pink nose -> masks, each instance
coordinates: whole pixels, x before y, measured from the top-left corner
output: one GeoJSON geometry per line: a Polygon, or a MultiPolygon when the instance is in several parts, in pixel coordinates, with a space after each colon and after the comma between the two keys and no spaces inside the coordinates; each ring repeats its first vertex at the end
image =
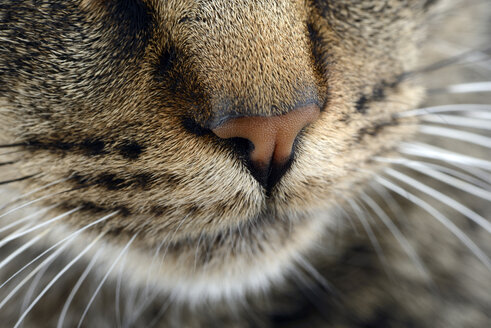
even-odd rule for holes
{"type": "Polygon", "coordinates": [[[244,138],[249,140],[255,147],[249,155],[250,160],[256,169],[262,171],[262,175],[270,175],[271,168],[284,166],[291,157],[293,144],[300,131],[309,124],[315,121],[319,116],[320,110],[317,105],[312,104],[294,110],[283,115],[267,117],[258,116],[248,117],[242,117],[231,119],[212,130],[217,136],[224,139],[233,138],[244,138]]]}

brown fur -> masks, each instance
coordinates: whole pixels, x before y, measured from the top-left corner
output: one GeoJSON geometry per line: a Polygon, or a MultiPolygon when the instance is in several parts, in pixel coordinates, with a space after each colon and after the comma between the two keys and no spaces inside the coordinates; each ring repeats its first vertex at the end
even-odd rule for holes
{"type": "MultiPolygon", "coordinates": [[[[42,204],[60,203],[51,216],[82,205],[82,210],[64,220],[70,232],[114,211],[119,213],[91,230],[90,237],[105,231],[104,240],[117,247],[105,253],[107,269],[117,249],[137,233],[128,261],[138,264],[126,272],[135,286],[145,285],[155,248],[166,249],[166,257],[149,280],[178,299],[197,302],[200,297],[216,299],[269,288],[272,282],[280,282],[299,256],[306,253],[335,220],[324,218],[336,205],[355,195],[381,165],[371,160],[375,155],[390,155],[401,141],[411,138],[417,129],[413,119],[395,119],[393,114],[416,107],[423,97],[422,88],[404,75],[417,68],[419,49],[425,42],[430,17],[446,9],[449,1],[342,1],[145,0],[127,1],[43,1],[39,5],[27,0],[2,3],[0,38],[4,44],[0,50],[0,139],[3,144],[20,144],[9,149],[22,151],[9,157],[17,163],[0,174],[6,178],[36,175],[22,182],[24,193],[62,179],[66,180],[29,196],[30,200],[56,193],[42,204]],[[208,129],[225,117],[241,115],[280,115],[309,102],[322,106],[321,118],[303,130],[296,143],[294,163],[270,195],[256,182],[229,142],[215,137],[208,129]]],[[[57,232],[53,241],[68,232],[57,232]]],[[[87,243],[73,246],[76,251],[87,243]]]]}

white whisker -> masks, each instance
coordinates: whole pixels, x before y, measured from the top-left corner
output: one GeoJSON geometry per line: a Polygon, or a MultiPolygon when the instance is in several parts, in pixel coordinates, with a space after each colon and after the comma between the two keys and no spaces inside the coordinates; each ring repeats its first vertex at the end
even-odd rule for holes
{"type": "Polygon", "coordinates": [[[75,212],[79,211],[82,207],[83,206],[80,206],[76,208],[68,211],[49,220],[43,222],[27,230],[11,236],[3,239],[0,243],[0,247],[4,246],[4,245],[13,240],[21,237],[31,232],[41,228],[54,222],[61,220],[61,219],[66,217],[75,212]]]}
{"type": "Polygon", "coordinates": [[[106,281],[109,275],[116,265],[121,257],[125,254],[129,247],[138,235],[136,233],[128,242],[116,258],[107,272],[104,276],[99,284],[96,289],[88,303],[81,317],[77,326],[77,328],[80,328],[87,313],[90,307],[105,281],[106,281]]]}
{"type": "Polygon", "coordinates": [[[405,154],[415,156],[435,159],[443,161],[447,161],[456,163],[478,167],[487,170],[491,170],[491,161],[489,161],[453,152],[448,151],[444,149],[436,147],[421,143],[400,143],[399,151],[405,154]]]}
{"type": "Polygon", "coordinates": [[[489,185],[489,182],[491,182],[491,173],[489,173],[478,168],[466,165],[456,165],[459,163],[448,163],[469,173],[478,178],[489,185]]]}
{"type": "Polygon", "coordinates": [[[0,233],[1,233],[14,227],[20,224],[33,219],[37,217],[39,214],[43,214],[56,207],[60,205],[61,204],[56,204],[41,209],[21,219],[15,221],[1,228],[0,229],[0,233]]]}
{"type": "Polygon", "coordinates": [[[21,233],[22,233],[27,230],[31,227],[32,227],[33,223],[31,222],[29,223],[28,223],[14,231],[9,234],[3,238],[0,242],[0,244],[3,240],[8,239],[21,233]]]}
{"type": "Polygon", "coordinates": [[[412,246],[402,233],[382,208],[370,197],[366,193],[362,192],[361,195],[362,200],[373,210],[378,217],[394,236],[408,256],[413,262],[417,268],[427,279],[431,281],[430,275],[412,246]]]}
{"type": "Polygon", "coordinates": [[[418,128],[420,132],[425,134],[432,135],[440,136],[467,142],[471,143],[488,148],[491,148],[491,138],[490,138],[473,133],[454,129],[436,126],[424,125],[419,125],[418,128]]]}
{"type": "Polygon", "coordinates": [[[45,274],[49,267],[49,265],[46,265],[38,272],[32,280],[31,283],[26,292],[24,292],[24,296],[22,304],[20,309],[19,317],[26,310],[38,285],[41,280],[41,279],[45,274]]]}
{"type": "Polygon", "coordinates": [[[462,114],[462,115],[466,115],[465,116],[477,119],[486,120],[491,120],[491,112],[487,111],[469,111],[462,114]]]}
{"type": "Polygon", "coordinates": [[[314,279],[315,280],[323,286],[325,290],[332,291],[333,291],[333,287],[331,285],[322,274],[319,273],[317,269],[301,256],[296,256],[295,260],[311,275],[314,279]]]}
{"type": "MultiPolygon", "coordinates": [[[[486,52],[475,50],[468,57],[466,61],[461,62],[461,64],[473,64],[469,67],[475,71],[481,72],[483,69],[491,72],[491,58],[486,52]]],[[[471,49],[460,45],[456,45],[446,40],[439,40],[437,47],[434,49],[446,55],[450,54],[457,55],[463,52],[470,52],[471,49]]]]}
{"type": "Polygon", "coordinates": [[[63,274],[75,264],[96,242],[102,237],[104,233],[101,233],[85,248],[73,259],[48,283],[45,287],[39,294],[36,298],[23,313],[14,326],[14,328],[18,328],[27,315],[30,311],[39,301],[45,294],[63,274]]]}
{"type": "Polygon", "coordinates": [[[16,257],[35,243],[47,233],[47,231],[44,231],[44,232],[33,238],[27,242],[22,245],[22,246],[18,248],[7,257],[1,262],[0,263],[0,269],[2,268],[12,260],[16,257]]]}
{"type": "Polygon", "coordinates": [[[6,204],[2,206],[0,206],[0,210],[2,210],[8,206],[22,199],[34,194],[38,192],[46,189],[57,184],[64,182],[70,179],[71,178],[63,178],[65,179],[60,179],[53,182],[49,183],[44,186],[35,189],[31,191],[21,195],[11,200],[6,204]]]}
{"type": "Polygon", "coordinates": [[[386,258],[381,246],[378,241],[366,218],[367,217],[355,201],[351,199],[346,199],[354,211],[357,217],[361,223],[371,242],[377,255],[383,264],[384,269],[387,273],[390,277],[389,271],[388,273],[387,268],[388,267],[386,258]]]}
{"type": "Polygon", "coordinates": [[[122,323],[121,314],[121,310],[120,306],[122,278],[124,268],[125,268],[127,257],[127,253],[126,253],[122,260],[118,275],[116,288],[115,297],[115,314],[118,328],[121,327],[122,323]]]}
{"type": "Polygon", "coordinates": [[[428,186],[414,179],[391,168],[388,168],[384,171],[391,176],[423,192],[436,199],[459,212],[467,217],[483,228],[491,234],[491,223],[477,213],[453,199],[435,189],[428,186]]]}
{"type": "Polygon", "coordinates": [[[403,159],[396,159],[376,157],[374,159],[379,161],[388,162],[405,166],[431,177],[435,179],[443,182],[451,186],[483,199],[491,201],[491,192],[460,180],[438,171],[431,168],[431,164],[427,164],[423,162],[409,160],[403,159]]]}
{"type": "Polygon", "coordinates": [[[432,113],[449,112],[460,111],[465,112],[480,111],[487,112],[491,111],[491,105],[475,104],[454,104],[450,105],[445,105],[429,107],[416,109],[411,110],[402,112],[395,114],[395,117],[399,118],[417,116],[424,115],[432,113]]]}
{"type": "Polygon", "coordinates": [[[44,251],[16,272],[4,282],[0,286],[0,290],[4,286],[15,277],[46,254],[60,245],[66,242],[70,242],[72,240],[78,235],[84,231],[95,225],[108,219],[118,213],[120,211],[115,211],[79,229],[57,242],[53,245],[44,251]]]}
{"type": "Polygon", "coordinates": [[[138,290],[134,288],[131,288],[126,298],[125,307],[127,309],[131,309],[130,311],[126,311],[123,316],[122,327],[127,328],[131,327],[131,322],[137,311],[136,300],[138,292],[138,290]]]}
{"type": "Polygon", "coordinates": [[[403,210],[400,205],[393,196],[390,191],[385,188],[379,184],[371,180],[370,186],[382,199],[388,206],[391,212],[395,214],[396,216],[395,220],[404,223],[409,221],[406,214],[403,210]]]}
{"type": "MultiPolygon", "coordinates": [[[[133,317],[130,319],[125,317],[123,327],[131,326],[131,324],[146,307],[158,296],[159,292],[158,290],[154,290],[150,294],[150,278],[151,270],[154,270],[156,261],[164,244],[166,239],[164,238],[159,244],[155,252],[148,270],[147,269],[147,274],[145,286],[144,290],[141,294],[139,303],[140,307],[131,313],[129,313],[128,316],[131,314],[133,317]]],[[[162,258],[159,262],[159,266],[163,265],[162,264],[162,258]]],[[[121,323],[118,323],[119,327],[121,326],[121,323]]]]}
{"type": "Polygon", "coordinates": [[[2,309],[9,300],[28,282],[36,273],[47,265],[49,265],[55,258],[59,256],[70,243],[70,242],[74,240],[70,240],[59,248],[59,249],[54,252],[42,262],[32,271],[19,283],[15,285],[15,286],[10,292],[2,301],[0,304],[0,309],[2,309]]]}
{"type": "MultiPolygon", "coordinates": [[[[461,93],[468,93],[487,92],[491,92],[491,82],[487,81],[483,82],[478,82],[470,83],[456,84],[445,87],[440,89],[436,89],[436,91],[443,93],[448,93],[452,94],[461,93]]],[[[433,90],[429,90],[430,94],[433,90]]]]}
{"type": "Polygon", "coordinates": [[[92,256],[91,260],[75,284],[65,302],[62,310],[57,324],[57,328],[62,328],[64,320],[66,316],[69,307],[75,295],[87,277],[89,273],[95,264],[100,254],[103,251],[104,247],[103,245],[102,247],[98,249],[96,253],[92,256]]]}
{"type": "Polygon", "coordinates": [[[196,271],[198,258],[199,254],[199,249],[203,235],[204,234],[200,234],[195,251],[194,258],[194,262],[193,271],[196,271]]]}
{"type": "Polygon", "coordinates": [[[336,207],[341,213],[343,219],[345,217],[348,221],[348,222],[351,227],[355,232],[355,234],[359,235],[360,232],[358,230],[350,215],[347,212],[342,206],[336,203],[336,207]]]}
{"type": "Polygon", "coordinates": [[[29,201],[0,215],[0,218],[2,218],[18,210],[26,207],[39,202],[50,197],[55,196],[64,192],[66,191],[61,191],[63,192],[57,192],[52,194],[46,195],[43,196],[31,201],[29,201]]]}
{"type": "Polygon", "coordinates": [[[459,228],[449,219],[444,215],[422,199],[412,194],[406,190],[400,187],[388,180],[379,176],[375,176],[376,181],[382,185],[414,203],[419,206],[430,214],[441,223],[465,245],[490,271],[491,269],[491,262],[487,255],[459,228]]]}
{"type": "Polygon", "coordinates": [[[152,273],[152,272],[155,268],[155,263],[162,248],[165,240],[165,237],[164,240],[161,242],[159,244],[156,249],[152,258],[152,260],[148,270],[147,271],[146,281],[145,285],[144,294],[148,295],[150,286],[150,277],[152,273]]]}
{"type": "Polygon", "coordinates": [[[170,296],[163,304],[160,309],[158,313],[154,316],[153,320],[150,323],[147,328],[152,328],[156,326],[159,321],[165,313],[172,302],[172,298],[170,296]]]}
{"type": "MultiPolygon", "coordinates": [[[[146,283],[145,288],[141,295],[141,299],[145,297],[145,300],[140,300],[140,307],[136,310],[131,312],[133,318],[125,320],[130,323],[123,325],[124,327],[131,326],[131,324],[140,314],[160,293],[158,289],[154,289],[152,293],[150,293],[150,281],[149,279],[150,277],[147,273],[147,279],[146,283]]],[[[155,261],[161,250],[166,240],[165,237],[159,244],[152,260],[151,267],[150,265],[151,271],[155,264],[154,259],[155,261]]],[[[164,253],[159,262],[159,267],[162,266],[163,261],[166,254],[164,253]]],[[[165,251],[167,253],[167,247],[165,251]]]]}
{"type": "Polygon", "coordinates": [[[128,314],[131,315],[131,319],[128,319],[126,325],[125,323],[124,327],[132,327],[135,320],[139,317],[146,307],[148,307],[151,303],[151,302],[155,300],[159,294],[158,290],[156,289],[152,294],[146,295],[143,294],[140,300],[141,305],[134,311],[132,311],[128,314]],[[143,296],[145,296],[145,298],[143,301],[143,296]]]}
{"type": "Polygon", "coordinates": [[[460,168],[469,173],[465,173],[445,166],[432,163],[423,161],[413,161],[419,163],[425,166],[433,169],[441,173],[446,173],[446,177],[450,175],[457,178],[461,181],[465,181],[469,183],[479,187],[482,189],[491,191],[491,184],[484,180],[480,179],[474,175],[470,172],[464,168],[460,168]]]}
{"type": "Polygon", "coordinates": [[[490,122],[487,122],[480,119],[458,116],[460,115],[450,115],[441,114],[437,115],[426,115],[421,117],[421,121],[435,123],[465,127],[475,128],[476,129],[491,130],[491,126],[490,122]]]}

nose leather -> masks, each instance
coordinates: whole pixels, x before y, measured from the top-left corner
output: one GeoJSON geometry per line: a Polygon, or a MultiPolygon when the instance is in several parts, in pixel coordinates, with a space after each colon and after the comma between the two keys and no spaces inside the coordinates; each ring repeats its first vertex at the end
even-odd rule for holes
{"type": "Polygon", "coordinates": [[[250,160],[256,169],[266,172],[266,176],[271,167],[282,167],[291,157],[293,144],[298,134],[303,128],[317,119],[320,113],[320,109],[317,105],[311,104],[293,110],[283,115],[266,117],[262,116],[254,116],[233,118],[225,122],[212,130],[217,136],[224,139],[233,138],[244,138],[252,142],[254,148],[249,155],[250,160]]]}

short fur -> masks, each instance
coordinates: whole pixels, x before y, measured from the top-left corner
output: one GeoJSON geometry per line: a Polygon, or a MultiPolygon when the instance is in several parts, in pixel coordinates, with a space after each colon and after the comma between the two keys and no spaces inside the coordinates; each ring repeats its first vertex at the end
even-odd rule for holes
{"type": "MultiPolygon", "coordinates": [[[[20,178],[18,195],[41,188],[24,200],[33,200],[46,196],[39,206],[58,205],[47,213],[52,217],[80,206],[80,210],[62,220],[64,226],[50,231],[47,240],[52,243],[114,211],[115,215],[94,227],[70,247],[76,255],[102,231],[103,236],[95,248],[105,247],[98,265],[104,274],[128,241],[134,238],[122,268],[112,270],[108,284],[115,284],[122,269],[128,294],[149,284],[180,303],[182,313],[190,303],[199,307],[211,301],[212,314],[196,310],[193,320],[177,314],[178,322],[198,325],[220,323],[245,324],[218,305],[223,301],[240,303],[264,291],[273,298],[272,309],[281,309],[275,302],[291,291],[287,280],[320,240],[330,239],[332,230],[343,220],[336,207],[356,198],[383,165],[372,159],[396,154],[398,145],[416,134],[416,120],[398,118],[394,114],[417,107],[423,98],[423,87],[411,76],[420,64],[419,51],[430,39],[433,20],[454,6],[456,1],[413,1],[234,0],[84,0],[0,1],[0,133],[1,149],[19,151],[1,159],[16,162],[5,167],[0,176],[6,179],[20,178]],[[251,176],[243,157],[235,151],[233,142],[215,137],[210,129],[228,118],[244,115],[280,115],[312,102],[322,107],[320,119],[303,130],[294,145],[294,162],[270,193],[251,176]],[[164,255],[155,260],[156,249],[164,255]]],[[[405,253],[389,249],[386,260],[394,266],[404,300],[395,302],[385,292],[376,267],[371,288],[342,289],[352,302],[344,307],[329,297],[329,314],[322,321],[334,326],[430,326],[434,310],[441,326],[458,326],[466,321],[449,319],[445,305],[431,303],[427,281],[397,262],[405,253]],[[428,307],[414,303],[429,301],[428,307]]],[[[471,326],[484,327],[489,318],[489,295],[478,295],[475,302],[461,302],[471,326]]],[[[370,279],[325,260],[317,264],[334,286],[370,279]]],[[[353,237],[345,224],[338,235],[343,236],[338,255],[367,240],[353,237]]],[[[258,314],[257,323],[268,325],[269,305],[247,305],[258,314]]],[[[146,326],[158,315],[145,313],[134,325],[146,326]]],[[[111,325],[111,320],[88,316],[86,323],[111,325]]],[[[478,267],[479,287],[491,276],[478,267]]],[[[59,313],[57,305],[33,313],[59,313]]],[[[431,247],[431,241],[421,237],[420,247],[431,247]]],[[[34,325],[35,315],[27,318],[26,326],[34,325]]],[[[160,325],[171,325],[170,314],[160,325]]],[[[6,315],[8,322],[17,320],[16,315],[6,315]]],[[[162,295],[154,304],[164,304],[162,295]]],[[[70,289],[58,289],[65,296],[70,289]]],[[[422,222],[431,231],[432,223],[422,222]]],[[[445,237],[443,243],[456,243],[445,237]]]]}

